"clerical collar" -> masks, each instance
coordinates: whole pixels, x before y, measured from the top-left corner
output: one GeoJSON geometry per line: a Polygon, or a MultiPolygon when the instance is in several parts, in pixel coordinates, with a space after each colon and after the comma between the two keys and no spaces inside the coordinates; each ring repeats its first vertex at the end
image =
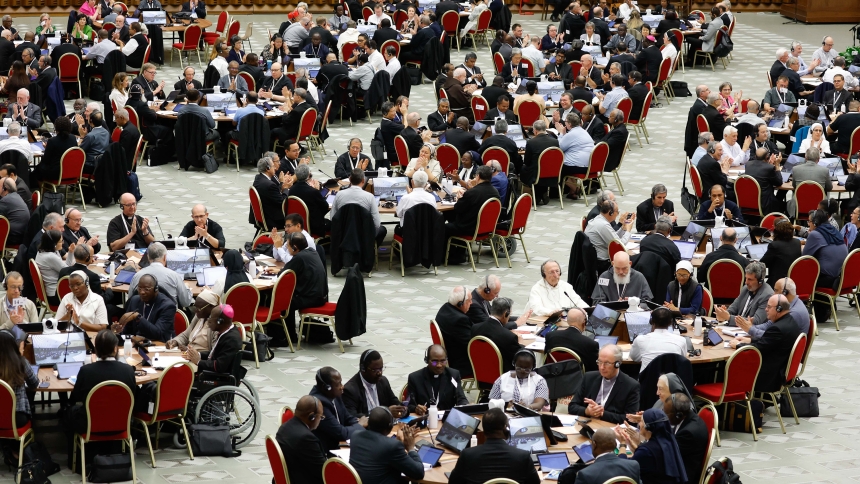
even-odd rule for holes
{"type": "Polygon", "coordinates": [[[620,370],[619,372],[617,372],[615,376],[609,379],[603,378],[603,382],[607,384],[614,384],[617,380],[619,373],[620,375],[620,370]]]}

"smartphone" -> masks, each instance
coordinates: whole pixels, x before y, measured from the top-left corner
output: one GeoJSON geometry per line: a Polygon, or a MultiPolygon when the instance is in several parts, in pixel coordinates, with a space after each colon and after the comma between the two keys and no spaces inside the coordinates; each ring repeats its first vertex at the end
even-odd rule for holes
{"type": "Polygon", "coordinates": [[[38,388],[49,388],[50,384],[51,383],[47,381],[43,381],[39,383],[38,388]]]}

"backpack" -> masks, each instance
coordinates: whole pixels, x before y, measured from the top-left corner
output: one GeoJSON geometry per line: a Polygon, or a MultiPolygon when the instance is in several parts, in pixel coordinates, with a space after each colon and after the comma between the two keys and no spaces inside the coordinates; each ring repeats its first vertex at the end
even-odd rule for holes
{"type": "Polygon", "coordinates": [[[204,169],[207,173],[211,174],[218,170],[218,163],[215,159],[210,153],[205,153],[202,157],[204,164],[204,169]]]}
{"type": "Polygon", "coordinates": [[[706,471],[706,476],[718,475],[715,481],[708,481],[714,484],[742,484],[739,475],[733,471],[733,462],[727,457],[724,458],[713,463],[706,471]]]}
{"type": "Polygon", "coordinates": [[[384,142],[381,133],[381,128],[378,127],[375,132],[374,136],[371,142],[371,153],[376,161],[377,167],[386,160],[385,151],[384,142]]]}
{"type": "Polygon", "coordinates": [[[135,172],[128,171],[127,174],[127,192],[133,194],[136,200],[138,201],[143,197],[140,191],[138,178],[135,172]]]}
{"type": "Polygon", "coordinates": [[[727,56],[731,52],[733,51],[733,42],[730,37],[726,32],[723,32],[720,43],[714,47],[713,52],[715,56],[719,58],[727,56]]]}

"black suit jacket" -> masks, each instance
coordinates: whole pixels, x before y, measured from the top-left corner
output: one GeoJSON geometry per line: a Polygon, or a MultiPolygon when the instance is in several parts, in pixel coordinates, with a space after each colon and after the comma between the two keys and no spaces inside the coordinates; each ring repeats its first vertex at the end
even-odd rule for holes
{"type": "Polygon", "coordinates": [[[608,134],[605,130],[605,126],[602,120],[598,117],[594,116],[588,124],[584,124],[583,127],[586,131],[596,143],[602,141],[608,134]]]}
{"type": "Polygon", "coordinates": [[[13,42],[0,37],[0,57],[0,71],[7,74],[13,61],[13,55],[16,48],[13,42]]]}
{"type": "MultiPolygon", "coordinates": [[[[256,175],[253,186],[258,192],[261,202],[264,219],[269,229],[275,227],[282,228],[284,225],[285,216],[283,212],[283,200],[287,197],[281,193],[280,185],[264,174],[261,173],[256,175]]],[[[253,215],[250,216],[251,220],[253,220],[253,215]]]]}
{"type": "Polygon", "coordinates": [[[615,477],[624,476],[631,478],[640,483],[640,467],[637,461],[633,459],[620,458],[613,453],[608,453],[595,459],[593,463],[580,470],[576,475],[575,480],[567,480],[563,478],[559,478],[559,484],[596,484],[602,484],[615,477]]]}
{"type": "Polygon", "coordinates": [[[454,368],[445,368],[445,372],[439,376],[440,382],[439,390],[434,399],[434,392],[432,386],[433,374],[426,367],[408,375],[408,389],[409,399],[408,412],[413,413],[418,405],[428,406],[435,403],[439,410],[448,410],[458,405],[464,405],[469,403],[462,387],[460,373],[454,368]]]}
{"type": "Polygon", "coordinates": [[[315,233],[321,230],[325,225],[325,216],[329,210],[329,204],[319,191],[307,183],[295,183],[290,189],[289,196],[295,196],[303,201],[308,208],[309,216],[308,225],[313,229],[315,233]]]}
{"type": "Polygon", "coordinates": [[[381,49],[384,42],[390,40],[397,40],[398,33],[396,29],[390,28],[380,28],[375,31],[372,41],[373,40],[377,43],[378,49],[381,49]]]}
{"type": "Polygon", "coordinates": [[[835,89],[832,89],[825,92],[824,97],[824,104],[831,105],[835,111],[840,111],[842,106],[845,105],[845,111],[848,112],[848,104],[853,98],[853,94],[844,88],[840,93],[836,93],[835,89]]]}
{"type": "MultiPolygon", "coordinates": [[[[198,2],[196,9],[194,11],[198,18],[206,18],[206,8],[205,4],[201,1],[202,2],[198,2]]],[[[184,2],[181,7],[181,12],[190,12],[192,11],[190,7],[190,2],[184,2]]]]}
{"type": "Polygon", "coordinates": [[[800,333],[798,326],[790,314],[786,314],[772,324],[759,339],[753,341],[752,345],[760,350],[762,358],[762,365],[755,386],[755,392],[777,392],[785,382],[785,369],[793,346],[800,333]]]}
{"type": "Polygon", "coordinates": [[[681,422],[675,436],[684,464],[688,478],[688,482],[697,482],[701,475],[703,468],[705,455],[709,444],[709,437],[707,427],[703,420],[700,419],[697,414],[692,412],[685,420],[681,422]]]}
{"type": "Polygon", "coordinates": [[[424,27],[419,29],[413,37],[409,45],[411,54],[417,57],[423,54],[425,46],[431,38],[436,37],[436,35],[432,28],[428,27],[424,27]]]}
{"type": "Polygon", "coordinates": [[[681,259],[680,251],[676,245],[669,239],[658,233],[653,233],[644,237],[640,243],[640,252],[653,252],[660,256],[673,270],[681,259]]]}
{"type": "Polygon", "coordinates": [[[546,149],[550,147],[559,147],[558,140],[546,134],[529,139],[526,144],[525,151],[520,177],[523,183],[527,185],[535,184],[537,176],[538,166],[538,160],[541,153],[546,149]]]}
{"type": "Polygon", "coordinates": [[[297,138],[299,132],[301,120],[303,113],[313,106],[307,102],[303,102],[293,108],[290,112],[285,115],[281,125],[282,127],[278,130],[272,132],[281,132],[284,138],[279,140],[283,145],[284,141],[297,138]]]}
{"type": "Polygon", "coordinates": [[[74,265],[65,267],[59,271],[59,278],[61,278],[69,275],[75,271],[82,271],[87,275],[89,288],[93,293],[100,295],[104,292],[100,284],[99,275],[88,269],[87,265],[81,264],[76,262],[74,265]]]}
{"type": "Polygon", "coordinates": [[[313,430],[313,434],[318,437],[325,449],[331,450],[339,448],[339,443],[348,439],[356,432],[363,430],[356,417],[352,416],[345,407],[341,398],[332,400],[325,396],[319,388],[315,385],[311,390],[309,394],[319,399],[323,406],[323,413],[325,417],[320,423],[317,429],[313,430]]]}
{"type": "Polygon", "coordinates": [[[628,137],[629,133],[625,124],[622,123],[615,127],[611,128],[609,132],[602,140],[608,144],[609,148],[609,152],[604,170],[604,172],[610,172],[619,166],[627,145],[628,137]]]}
{"type": "Polygon", "coordinates": [[[408,149],[410,159],[419,157],[420,150],[423,145],[423,141],[421,137],[414,128],[408,126],[402,129],[401,134],[406,142],[408,149]]]}
{"type": "Polygon", "coordinates": [[[596,362],[598,358],[599,348],[599,344],[592,339],[584,335],[578,330],[574,328],[569,328],[565,330],[557,330],[549,333],[545,339],[545,347],[547,352],[554,348],[561,347],[569,349],[573,351],[579,356],[586,371],[597,371],[597,367],[596,362]]]}
{"type": "Polygon", "coordinates": [[[632,102],[631,112],[629,118],[631,120],[639,120],[641,116],[648,93],[647,87],[642,83],[638,83],[626,90],[632,102]]]}
{"type": "Polygon", "coordinates": [[[571,42],[574,40],[578,40],[584,32],[586,21],[582,15],[579,15],[568,12],[563,17],[559,27],[559,32],[563,34],[565,42],[571,42]]]}
{"type": "Polygon", "coordinates": [[[310,484],[323,484],[322,473],[322,467],[329,454],[317,436],[298,418],[293,418],[278,429],[276,436],[276,440],[282,451],[287,467],[290,482],[302,482],[310,484]]]}
{"type": "Polygon", "coordinates": [[[605,20],[597,18],[591,18],[590,21],[594,23],[595,27],[594,32],[600,35],[601,42],[608,42],[612,35],[608,24],[605,20]]]}
{"type": "Polygon", "coordinates": [[[398,440],[390,438],[386,435],[370,430],[355,432],[352,438],[349,463],[354,467],[362,482],[380,484],[397,484],[401,482],[401,474],[406,475],[410,481],[421,481],[424,476],[423,465],[416,449],[405,453],[404,445],[398,440]]]}
{"type": "Polygon", "coordinates": [[[448,11],[453,11],[458,12],[462,9],[460,5],[454,1],[448,0],[443,0],[437,4],[435,12],[437,21],[441,25],[442,18],[444,14],[448,11]]]}
{"type": "Polygon", "coordinates": [[[231,327],[228,331],[222,334],[219,338],[214,350],[201,355],[201,359],[198,364],[197,372],[208,371],[225,374],[231,374],[236,357],[243,348],[243,344],[240,333],[237,329],[231,327]]]}
{"type": "MultiPolygon", "coordinates": [[[[584,100],[590,104],[594,96],[592,92],[587,89],[579,87],[574,87],[568,92],[572,95],[574,100],[580,100],[578,99],[584,100]]],[[[577,77],[580,73],[575,73],[577,77]]]]}
{"type": "Polygon", "coordinates": [[[485,322],[471,327],[471,337],[479,336],[483,336],[489,339],[496,345],[500,352],[502,359],[502,367],[504,371],[513,371],[514,367],[513,363],[515,354],[522,348],[518,341],[517,335],[504,327],[499,320],[492,318],[485,322]]]}
{"type": "Polygon", "coordinates": [[[130,167],[133,166],[133,162],[136,152],[137,144],[140,138],[141,134],[137,127],[130,123],[127,123],[122,129],[120,136],[119,142],[122,146],[125,152],[126,158],[126,167],[130,167]]]}
{"type": "Polygon", "coordinates": [[[794,93],[797,99],[799,99],[802,97],[800,93],[805,90],[801,79],[798,73],[792,69],[787,67],[780,75],[787,77],[789,81],[788,90],[794,93]]]}
{"type": "Polygon", "coordinates": [[[469,74],[469,69],[463,64],[456,67],[465,69],[467,74],[467,79],[466,84],[474,84],[481,88],[486,87],[487,83],[486,79],[480,80],[473,78],[472,75],[482,74],[481,69],[476,65],[470,69],[473,74],[469,74]]]}
{"type": "Polygon", "coordinates": [[[685,134],[684,149],[688,157],[691,157],[699,145],[697,140],[699,132],[697,125],[697,115],[702,113],[706,106],[705,101],[698,98],[693,101],[693,104],[688,113],[687,123],[685,130],[685,134]]]}
{"type": "Polygon", "coordinates": [[[461,155],[467,151],[476,151],[479,149],[480,145],[473,135],[468,131],[458,128],[451,129],[448,129],[445,134],[446,138],[446,143],[453,145],[461,155]]]}
{"type": "MultiPolygon", "coordinates": [[[[210,219],[207,222],[207,230],[208,234],[217,239],[219,243],[219,247],[224,249],[226,242],[222,227],[216,222],[210,219]]],[[[181,232],[180,236],[192,239],[196,239],[195,230],[196,223],[193,220],[186,223],[181,232]]],[[[209,247],[209,242],[204,240],[202,246],[209,247]]]]}
{"type": "Polygon", "coordinates": [[[775,170],[773,166],[762,160],[754,159],[750,159],[745,167],[745,174],[754,178],[759,184],[761,189],[760,202],[762,209],[766,214],[776,210],[777,198],[774,193],[775,189],[782,185],[782,177],[779,171],[775,170]]]}
{"type": "Polygon", "coordinates": [[[438,311],[435,319],[439,326],[448,356],[450,367],[459,371],[459,373],[467,377],[471,377],[473,373],[467,351],[468,342],[471,338],[472,323],[467,315],[451,304],[445,303],[438,311]]]}
{"type": "Polygon", "coordinates": [[[509,445],[504,439],[488,439],[481,445],[465,449],[461,454],[448,480],[449,484],[482,484],[492,479],[504,477],[515,481],[521,484],[540,484],[540,479],[533,463],[529,452],[509,445]]]}
{"type": "Polygon", "coordinates": [[[509,172],[519,173],[523,164],[523,159],[519,152],[515,142],[504,135],[499,134],[493,135],[483,140],[478,150],[483,157],[484,152],[491,147],[498,147],[507,151],[510,159],[511,167],[509,168],[509,172]]]}
{"type": "Polygon", "coordinates": [[[709,192],[713,185],[721,185],[725,188],[727,181],[727,176],[723,172],[720,163],[709,154],[705,154],[700,160],[697,167],[701,180],[703,193],[700,201],[703,202],[710,199],[709,192]]]}
{"type": "MultiPolygon", "coordinates": [[[[337,42],[332,34],[328,29],[321,27],[317,25],[311,28],[308,32],[308,44],[315,33],[319,33],[321,37],[321,43],[329,47],[331,51],[337,54],[335,51],[337,44],[337,42]]],[[[381,47],[381,43],[377,44],[381,47]]]]}
{"type": "Polygon", "coordinates": [[[105,381],[112,380],[119,381],[124,384],[130,389],[133,396],[137,393],[138,387],[135,379],[134,368],[124,362],[114,361],[104,361],[100,360],[91,364],[85,365],[79,371],[76,382],[69,398],[69,404],[73,405],[78,402],[85,403],[89,392],[97,385],[105,381]]]}
{"type": "Polygon", "coordinates": [[[174,318],[177,307],[175,302],[163,292],[159,292],[152,304],[148,305],[149,311],[144,310],[144,303],[139,295],[132,296],[125,305],[126,313],[135,312],[139,313],[138,319],[127,324],[123,330],[123,334],[143,336],[152,340],[167,342],[174,336],[174,318]]]}
{"type": "Polygon", "coordinates": [[[255,90],[259,90],[265,78],[265,74],[264,70],[257,66],[248,64],[242,64],[239,68],[239,72],[245,72],[249,74],[253,79],[255,84],[255,90]]]}
{"type": "MultiPolygon", "coordinates": [[[[616,381],[604,406],[604,412],[602,420],[614,423],[623,423],[627,414],[637,413],[639,407],[639,382],[619,371],[616,381]]],[[[572,415],[586,416],[585,410],[587,406],[584,402],[584,398],[595,400],[600,390],[601,384],[603,379],[599,372],[595,371],[586,373],[581,389],[574,397],[568,408],[568,413],[572,415]]]]}
{"type": "MultiPolygon", "coordinates": [[[[769,244],[765,253],[760,261],[767,267],[768,271],[767,283],[773,287],[778,280],[787,276],[789,268],[794,261],[802,256],[802,249],[800,240],[793,238],[790,240],[774,240],[769,244]]],[[[855,238],[855,245],[860,240],[855,238]]],[[[852,247],[848,250],[852,250],[856,247],[852,247]]]]}
{"type": "Polygon", "coordinates": [[[722,114],[720,114],[718,110],[712,106],[706,106],[702,113],[707,121],[709,126],[710,131],[713,135],[715,141],[721,141],[723,138],[723,134],[726,123],[722,114]]]}
{"type": "Polygon", "coordinates": [[[566,88],[569,88],[572,84],[576,76],[573,74],[571,65],[565,64],[551,63],[553,64],[547,64],[545,71],[546,75],[555,74],[560,78],[559,80],[563,81],[566,88]]]}
{"type": "Polygon", "coordinates": [[[504,78],[506,83],[509,83],[513,81],[513,70],[516,69],[518,78],[522,78],[527,76],[527,69],[525,65],[521,63],[514,66],[511,62],[507,62],[503,67],[501,72],[499,74],[504,78]]]}
{"type": "Polygon", "coordinates": [[[498,192],[489,182],[481,182],[465,192],[455,205],[453,211],[454,220],[451,224],[451,234],[473,234],[481,207],[488,199],[501,197],[498,192]]]}
{"type": "MultiPolygon", "coordinates": [[[[370,410],[367,404],[365,388],[361,380],[361,374],[357,373],[344,385],[344,392],[342,398],[345,406],[351,415],[360,418],[368,415],[370,410]]],[[[394,405],[401,405],[400,401],[394,393],[387,378],[383,375],[376,385],[377,398],[380,406],[388,407],[394,405]]]]}
{"type": "Polygon", "coordinates": [[[490,318],[489,310],[491,303],[484,300],[480,295],[477,288],[472,291],[472,302],[467,313],[468,316],[473,325],[485,322],[490,318]]]}
{"type": "MultiPolygon", "coordinates": [[[[348,178],[353,169],[353,161],[348,151],[338,156],[335,166],[335,177],[339,179],[348,178]]],[[[360,153],[359,160],[368,160],[367,169],[372,169],[372,163],[367,155],[360,153]]],[[[359,165],[357,161],[356,166],[359,165]]]]}
{"type": "MultiPolygon", "coordinates": [[[[653,231],[656,220],[655,208],[652,199],[649,198],[638,205],[636,212],[636,230],[639,232],[653,231]]],[[[660,209],[660,214],[670,214],[674,212],[674,204],[669,200],[664,200],[663,206],[660,209]]]]}
{"type": "MultiPolygon", "coordinates": [[[[494,123],[496,119],[501,116],[497,108],[491,108],[486,114],[484,118],[484,124],[494,123]]],[[[503,113],[504,119],[510,124],[517,124],[516,115],[514,114],[512,109],[509,109],[503,113]]]]}
{"type": "Polygon", "coordinates": [[[503,94],[509,95],[506,88],[490,85],[482,89],[481,96],[484,97],[488,104],[488,106],[496,106],[499,97],[503,94]]]}
{"type": "Polygon", "coordinates": [[[719,259],[730,259],[738,262],[744,269],[750,262],[738,252],[732,244],[725,244],[720,246],[715,250],[707,255],[706,255],[697,271],[697,280],[706,287],[708,286],[708,281],[707,277],[710,266],[719,259]]]}
{"type": "Polygon", "coordinates": [[[771,82],[775,87],[778,77],[785,71],[786,67],[779,59],[775,60],[770,69],[771,82]]]}
{"type": "Polygon", "coordinates": [[[447,114],[444,118],[437,110],[430,114],[427,118],[427,125],[430,130],[436,132],[440,131],[444,131],[455,128],[456,126],[455,122],[457,117],[450,123],[447,122],[447,114]]]}

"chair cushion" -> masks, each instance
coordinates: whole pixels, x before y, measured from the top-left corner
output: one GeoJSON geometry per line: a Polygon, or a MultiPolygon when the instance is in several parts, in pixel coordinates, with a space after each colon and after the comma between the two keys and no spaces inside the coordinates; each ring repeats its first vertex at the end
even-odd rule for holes
{"type": "Polygon", "coordinates": [[[822,287],[816,287],[815,290],[817,292],[829,295],[830,296],[835,296],[835,292],[832,288],[822,287]]]}
{"type": "Polygon", "coordinates": [[[399,235],[395,234],[394,233],[393,239],[399,243],[403,244],[402,243],[403,241],[403,237],[399,235]]]}
{"type": "MultiPolygon", "coordinates": [[[[710,384],[695,385],[693,388],[693,394],[707,399],[713,402],[718,401],[722,392],[723,387],[723,383],[708,383],[710,384]]],[[[723,401],[734,401],[743,400],[746,398],[746,394],[742,392],[731,394],[726,394],[723,401]]]]}
{"type": "MultiPolygon", "coordinates": [[[[11,439],[13,434],[11,429],[2,429],[0,432],[0,438],[7,439],[11,439]]],[[[20,436],[31,428],[31,422],[27,422],[26,424],[16,430],[19,436],[20,436]]]]}
{"type": "Polygon", "coordinates": [[[334,316],[337,305],[334,303],[328,302],[322,306],[309,308],[305,308],[299,312],[303,315],[312,314],[316,314],[326,316],[334,316]]]}
{"type": "Polygon", "coordinates": [[[268,316],[269,318],[269,314],[270,308],[268,307],[261,306],[257,308],[256,316],[256,320],[259,322],[264,323],[269,321],[268,316]]]}
{"type": "Polygon", "coordinates": [[[510,235],[510,231],[505,229],[496,229],[495,234],[495,235],[503,237],[507,237],[510,235]]]}
{"type": "Polygon", "coordinates": [[[151,414],[144,412],[133,412],[133,418],[141,420],[148,422],[152,420],[152,414],[151,414]]]}
{"type": "Polygon", "coordinates": [[[175,49],[183,49],[184,47],[184,43],[182,42],[176,42],[178,43],[173,43],[172,46],[175,49]]]}

